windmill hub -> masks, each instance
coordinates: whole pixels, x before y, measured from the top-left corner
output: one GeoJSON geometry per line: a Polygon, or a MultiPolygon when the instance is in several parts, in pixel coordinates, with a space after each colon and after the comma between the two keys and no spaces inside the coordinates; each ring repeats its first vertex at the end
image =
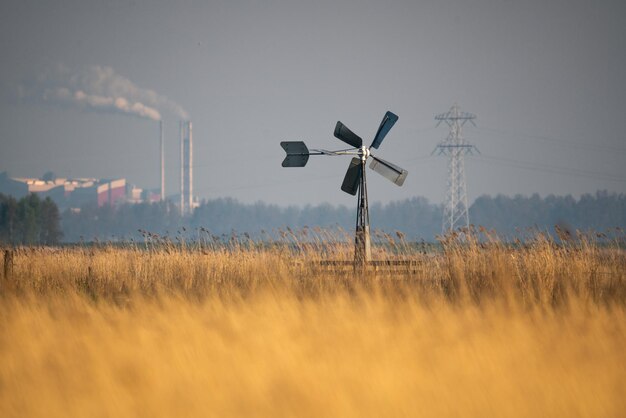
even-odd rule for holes
{"type": "Polygon", "coordinates": [[[371,255],[369,229],[369,219],[365,163],[368,158],[373,157],[369,168],[401,187],[408,174],[406,170],[371,154],[370,148],[378,149],[386,135],[399,117],[388,110],[385,115],[369,148],[363,145],[363,140],[338,120],[333,136],[353,147],[346,150],[331,151],[322,149],[308,149],[304,142],[298,141],[289,141],[281,142],[281,146],[286,152],[286,156],[282,163],[282,167],[304,167],[308,161],[310,155],[349,155],[353,156],[343,181],[341,188],[344,192],[354,195],[358,195],[358,200],[355,243],[355,263],[364,264],[371,261],[371,255]]]}
{"type": "Polygon", "coordinates": [[[361,146],[361,147],[359,150],[359,155],[361,159],[361,161],[366,161],[368,157],[369,158],[371,154],[369,148],[364,147],[366,146],[361,146]]]}

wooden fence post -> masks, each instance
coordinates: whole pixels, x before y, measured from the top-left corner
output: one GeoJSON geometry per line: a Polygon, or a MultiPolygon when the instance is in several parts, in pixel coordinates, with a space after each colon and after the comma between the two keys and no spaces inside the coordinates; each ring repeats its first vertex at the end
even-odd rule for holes
{"type": "Polygon", "coordinates": [[[13,273],[14,255],[12,250],[10,249],[6,249],[4,253],[3,278],[8,281],[11,277],[13,273]]]}

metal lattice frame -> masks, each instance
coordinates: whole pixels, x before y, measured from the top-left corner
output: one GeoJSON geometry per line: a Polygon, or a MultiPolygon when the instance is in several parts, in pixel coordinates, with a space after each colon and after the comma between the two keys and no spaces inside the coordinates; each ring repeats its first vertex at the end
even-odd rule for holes
{"type": "Polygon", "coordinates": [[[365,157],[361,157],[361,175],[359,191],[358,190],[359,203],[357,211],[357,215],[355,239],[355,262],[358,264],[362,264],[371,261],[371,248],[370,227],[368,203],[365,164],[366,160],[365,157]]]}
{"type": "Polygon", "coordinates": [[[447,113],[439,114],[435,118],[438,122],[437,127],[444,121],[450,129],[448,136],[445,140],[438,144],[433,153],[448,156],[448,171],[447,190],[443,214],[442,233],[446,233],[462,227],[469,227],[469,220],[466,179],[464,164],[464,155],[472,155],[473,151],[478,151],[476,147],[470,144],[463,138],[462,127],[469,121],[474,125],[475,114],[460,111],[456,102],[447,113]]]}

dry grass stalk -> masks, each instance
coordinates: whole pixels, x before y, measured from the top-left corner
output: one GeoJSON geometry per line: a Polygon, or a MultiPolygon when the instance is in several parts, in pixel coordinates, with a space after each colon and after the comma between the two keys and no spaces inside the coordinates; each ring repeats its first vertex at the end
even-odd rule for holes
{"type": "Polygon", "coordinates": [[[14,250],[11,276],[3,278],[0,299],[0,416],[384,416],[619,416],[626,408],[622,390],[626,376],[626,255],[616,246],[602,247],[585,238],[561,246],[543,235],[515,245],[506,245],[493,236],[465,235],[465,240],[443,238],[440,252],[430,252],[406,242],[403,235],[383,236],[376,249],[377,257],[397,257],[419,261],[421,269],[410,275],[377,274],[360,277],[312,271],[306,262],[329,257],[351,259],[350,242],[342,238],[331,241],[325,232],[311,229],[305,232],[286,231],[282,241],[263,245],[241,238],[224,245],[213,241],[175,244],[157,239],[127,247],[21,248],[14,250]]]}

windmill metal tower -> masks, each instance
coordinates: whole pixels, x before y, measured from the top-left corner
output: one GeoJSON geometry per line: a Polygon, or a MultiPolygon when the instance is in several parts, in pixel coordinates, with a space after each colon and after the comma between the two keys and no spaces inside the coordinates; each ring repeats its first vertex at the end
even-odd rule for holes
{"type": "Polygon", "coordinates": [[[432,154],[448,156],[448,174],[446,200],[444,205],[442,231],[444,234],[461,227],[469,227],[469,220],[464,162],[464,155],[470,155],[475,151],[479,152],[477,148],[466,141],[462,135],[462,128],[468,121],[475,126],[474,120],[476,116],[470,113],[460,111],[459,106],[455,103],[448,112],[440,114],[435,117],[438,126],[444,121],[450,129],[448,137],[437,145],[432,154]]]}
{"type": "Polygon", "coordinates": [[[319,149],[309,150],[303,141],[285,141],[280,144],[287,154],[282,163],[282,167],[304,167],[308,161],[310,155],[350,155],[354,156],[351,161],[341,186],[341,190],[352,195],[358,195],[358,200],[355,239],[355,265],[364,265],[371,261],[371,249],[369,217],[367,194],[366,172],[365,168],[367,159],[371,157],[370,168],[397,185],[401,187],[408,174],[406,170],[373,155],[370,149],[378,149],[386,135],[398,119],[398,116],[388,111],[384,116],[373,140],[369,147],[363,145],[363,140],[349,129],[341,121],[337,122],[333,135],[353,148],[334,151],[319,149]]]}

